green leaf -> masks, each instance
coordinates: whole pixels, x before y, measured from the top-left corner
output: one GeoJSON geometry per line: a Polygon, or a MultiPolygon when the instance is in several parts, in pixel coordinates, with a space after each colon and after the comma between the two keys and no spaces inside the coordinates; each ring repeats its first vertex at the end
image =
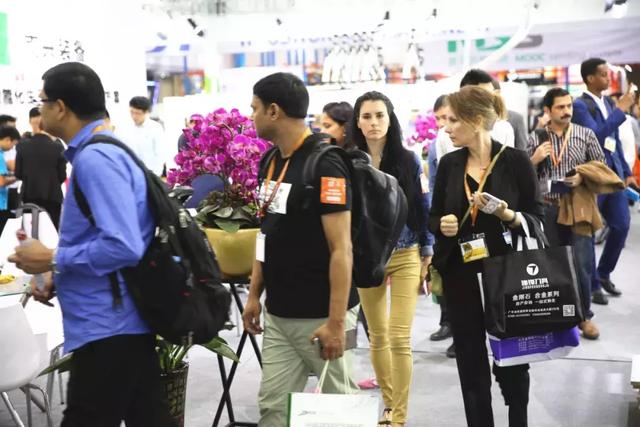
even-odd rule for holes
{"type": "Polygon", "coordinates": [[[229,233],[236,233],[240,228],[240,223],[237,221],[222,219],[217,219],[213,222],[221,229],[229,233]]]}
{"type": "Polygon", "coordinates": [[[65,372],[70,370],[73,353],[69,353],[61,358],[51,365],[40,372],[38,376],[46,375],[52,372],[59,371],[60,373],[65,372]]]}
{"type": "Polygon", "coordinates": [[[226,206],[212,212],[212,214],[220,218],[230,218],[234,211],[232,207],[228,206],[226,206]]]}
{"type": "Polygon", "coordinates": [[[201,346],[213,352],[229,359],[235,362],[240,362],[239,358],[231,347],[220,337],[217,337],[205,344],[201,344],[201,346]]]}

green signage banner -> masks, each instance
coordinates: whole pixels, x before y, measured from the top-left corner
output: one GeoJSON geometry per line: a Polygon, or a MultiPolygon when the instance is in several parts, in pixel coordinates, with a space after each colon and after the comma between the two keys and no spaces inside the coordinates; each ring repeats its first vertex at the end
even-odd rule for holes
{"type": "Polygon", "coordinates": [[[0,13],[0,65],[9,65],[9,51],[7,19],[7,13],[0,13]]]}

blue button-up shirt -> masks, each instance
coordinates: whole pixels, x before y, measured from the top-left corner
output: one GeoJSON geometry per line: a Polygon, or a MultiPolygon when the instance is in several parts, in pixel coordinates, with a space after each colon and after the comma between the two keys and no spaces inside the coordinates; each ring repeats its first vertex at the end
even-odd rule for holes
{"type": "Polygon", "coordinates": [[[94,133],[113,135],[107,131],[93,132],[104,122],[100,120],[86,125],[69,143],[65,156],[72,164],[73,171],[93,214],[97,226],[92,226],[80,210],[74,195],[72,179],[63,206],[60,229],[60,239],[56,255],[57,271],[54,281],[62,310],[65,341],[65,351],[69,352],[91,342],[117,335],[150,333],[149,328],[139,315],[121,277],[119,277],[123,304],[115,309],[108,274],[126,267],[136,265],[142,257],[153,236],[155,225],[147,204],[147,187],[144,173],[122,149],[108,144],[92,144],[83,149],[94,133]]]}

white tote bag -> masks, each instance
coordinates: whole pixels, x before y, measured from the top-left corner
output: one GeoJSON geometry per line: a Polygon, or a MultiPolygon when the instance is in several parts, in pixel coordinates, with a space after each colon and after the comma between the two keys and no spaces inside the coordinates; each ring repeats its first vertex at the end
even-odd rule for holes
{"type": "MultiPolygon", "coordinates": [[[[362,394],[322,394],[321,392],[330,361],[326,361],[324,368],[314,393],[290,393],[288,405],[288,427],[375,427],[378,423],[379,400],[377,396],[362,394]]],[[[343,366],[345,389],[349,389],[345,359],[341,358],[343,366]]]]}

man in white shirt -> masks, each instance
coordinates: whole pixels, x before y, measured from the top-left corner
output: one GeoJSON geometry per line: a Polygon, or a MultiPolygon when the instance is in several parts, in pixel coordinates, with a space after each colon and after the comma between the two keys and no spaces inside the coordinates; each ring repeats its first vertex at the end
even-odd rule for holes
{"type": "Polygon", "coordinates": [[[151,104],[148,98],[139,96],[131,98],[129,103],[131,116],[133,121],[132,125],[123,127],[121,131],[117,132],[119,137],[132,148],[132,149],[151,171],[158,175],[162,174],[164,164],[163,149],[162,145],[164,136],[164,131],[161,125],[149,117],[151,104]]]}

